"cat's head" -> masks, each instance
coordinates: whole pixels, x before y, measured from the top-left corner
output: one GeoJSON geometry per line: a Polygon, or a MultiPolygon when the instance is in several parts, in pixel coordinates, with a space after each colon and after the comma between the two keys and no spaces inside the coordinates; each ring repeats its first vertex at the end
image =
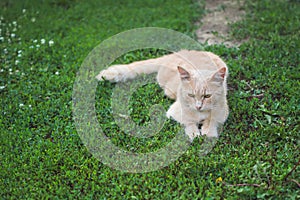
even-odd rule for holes
{"type": "Polygon", "coordinates": [[[226,87],[224,83],[226,76],[227,70],[225,66],[215,71],[203,70],[187,70],[179,66],[178,70],[181,80],[180,92],[179,96],[181,103],[190,108],[199,111],[198,112],[211,110],[217,102],[223,100],[226,93],[226,87]]]}

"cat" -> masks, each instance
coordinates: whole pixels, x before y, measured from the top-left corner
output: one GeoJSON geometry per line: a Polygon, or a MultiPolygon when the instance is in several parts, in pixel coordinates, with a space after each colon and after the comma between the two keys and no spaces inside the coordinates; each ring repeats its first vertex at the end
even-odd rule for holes
{"type": "Polygon", "coordinates": [[[185,126],[185,133],[191,141],[202,134],[208,137],[218,137],[218,127],[226,121],[229,113],[226,96],[227,96],[227,85],[226,80],[228,76],[228,68],[222,59],[218,56],[210,52],[191,50],[183,50],[157,58],[134,62],[126,65],[114,65],[105,70],[103,70],[95,77],[99,80],[108,80],[112,82],[120,82],[132,79],[141,74],[149,74],[157,72],[157,79],[158,83],[164,91],[165,95],[175,100],[166,113],[167,117],[175,120],[185,126]],[[201,125],[201,134],[198,126],[201,125]]]}

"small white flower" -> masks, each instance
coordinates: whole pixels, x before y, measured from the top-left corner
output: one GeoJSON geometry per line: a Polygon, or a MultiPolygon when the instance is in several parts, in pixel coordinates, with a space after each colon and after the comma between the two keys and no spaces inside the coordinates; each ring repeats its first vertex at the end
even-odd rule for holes
{"type": "Polygon", "coordinates": [[[35,47],[31,45],[29,48],[32,49],[35,47]]]}
{"type": "Polygon", "coordinates": [[[9,72],[12,72],[12,69],[10,67],[9,72]]]}
{"type": "Polygon", "coordinates": [[[0,41],[4,41],[4,37],[0,37],[0,41]]]}
{"type": "Polygon", "coordinates": [[[15,61],[15,65],[17,65],[21,62],[18,60],[17,60],[15,61]]]}
{"type": "Polygon", "coordinates": [[[12,39],[13,38],[16,36],[13,32],[11,35],[12,39]]]}
{"type": "Polygon", "coordinates": [[[4,69],[1,69],[0,72],[4,72],[4,69]]]}
{"type": "Polygon", "coordinates": [[[23,8],[22,13],[25,13],[26,11],[26,9],[24,9],[23,8]]]}
{"type": "Polygon", "coordinates": [[[30,104],[27,106],[30,108],[33,106],[30,104]]]}
{"type": "Polygon", "coordinates": [[[33,39],[33,43],[37,43],[37,42],[36,38],[34,41],[33,39]]]}
{"type": "Polygon", "coordinates": [[[33,67],[31,67],[30,69],[32,72],[33,68],[33,67]]]}
{"type": "Polygon", "coordinates": [[[45,44],[46,40],[45,39],[41,39],[41,44],[45,44]]]}
{"type": "Polygon", "coordinates": [[[22,55],[22,50],[19,50],[18,53],[18,57],[21,57],[22,55]]]}
{"type": "Polygon", "coordinates": [[[41,46],[38,44],[37,43],[36,48],[39,48],[41,46]]]}
{"type": "Polygon", "coordinates": [[[19,70],[14,71],[17,73],[19,73],[19,70]]]}
{"type": "Polygon", "coordinates": [[[33,21],[33,24],[36,20],[37,19],[33,17],[31,20],[32,23],[33,21]]]}
{"type": "Polygon", "coordinates": [[[0,86],[0,90],[2,90],[7,86],[0,86]]]}
{"type": "Polygon", "coordinates": [[[20,102],[19,107],[23,107],[24,105],[25,104],[21,103],[20,102]]]}
{"type": "Polygon", "coordinates": [[[55,75],[59,75],[59,74],[58,70],[56,73],[55,71],[55,75]]]}
{"type": "Polygon", "coordinates": [[[15,26],[18,24],[16,23],[18,22],[14,21],[11,23],[15,26]]]}
{"type": "Polygon", "coordinates": [[[55,41],[51,40],[49,42],[49,46],[53,46],[54,42],[55,41]]]}

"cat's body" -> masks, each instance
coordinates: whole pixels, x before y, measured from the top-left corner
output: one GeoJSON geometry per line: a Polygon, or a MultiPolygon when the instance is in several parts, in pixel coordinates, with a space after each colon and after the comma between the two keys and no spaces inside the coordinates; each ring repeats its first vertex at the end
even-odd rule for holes
{"type": "Polygon", "coordinates": [[[226,97],[227,92],[226,79],[228,75],[228,70],[226,64],[217,56],[211,52],[182,50],[178,52],[154,59],[135,62],[127,65],[114,65],[105,70],[101,71],[97,78],[102,81],[102,77],[113,82],[125,81],[133,78],[140,74],[148,74],[157,72],[157,81],[168,97],[175,100],[167,112],[167,116],[172,118],[185,126],[185,131],[192,141],[194,137],[201,135],[197,125],[202,124],[201,133],[205,134],[209,137],[218,137],[217,127],[226,121],[228,114],[228,109],[226,97]]]}

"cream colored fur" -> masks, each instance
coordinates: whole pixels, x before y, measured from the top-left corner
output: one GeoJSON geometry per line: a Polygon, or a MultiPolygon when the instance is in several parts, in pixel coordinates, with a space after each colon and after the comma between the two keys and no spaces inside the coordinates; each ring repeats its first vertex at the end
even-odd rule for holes
{"type": "Polygon", "coordinates": [[[218,137],[218,127],[226,121],[228,114],[228,109],[226,97],[227,92],[226,79],[228,76],[228,69],[225,63],[216,55],[210,52],[182,50],[178,52],[154,59],[135,62],[127,65],[114,65],[103,71],[96,77],[99,80],[103,80],[102,77],[107,80],[114,82],[125,81],[133,78],[140,74],[148,74],[157,72],[157,81],[168,97],[175,100],[167,112],[167,116],[172,118],[185,126],[185,131],[191,140],[200,135],[198,125],[202,123],[201,131],[202,135],[206,135],[209,137],[218,137]]]}

